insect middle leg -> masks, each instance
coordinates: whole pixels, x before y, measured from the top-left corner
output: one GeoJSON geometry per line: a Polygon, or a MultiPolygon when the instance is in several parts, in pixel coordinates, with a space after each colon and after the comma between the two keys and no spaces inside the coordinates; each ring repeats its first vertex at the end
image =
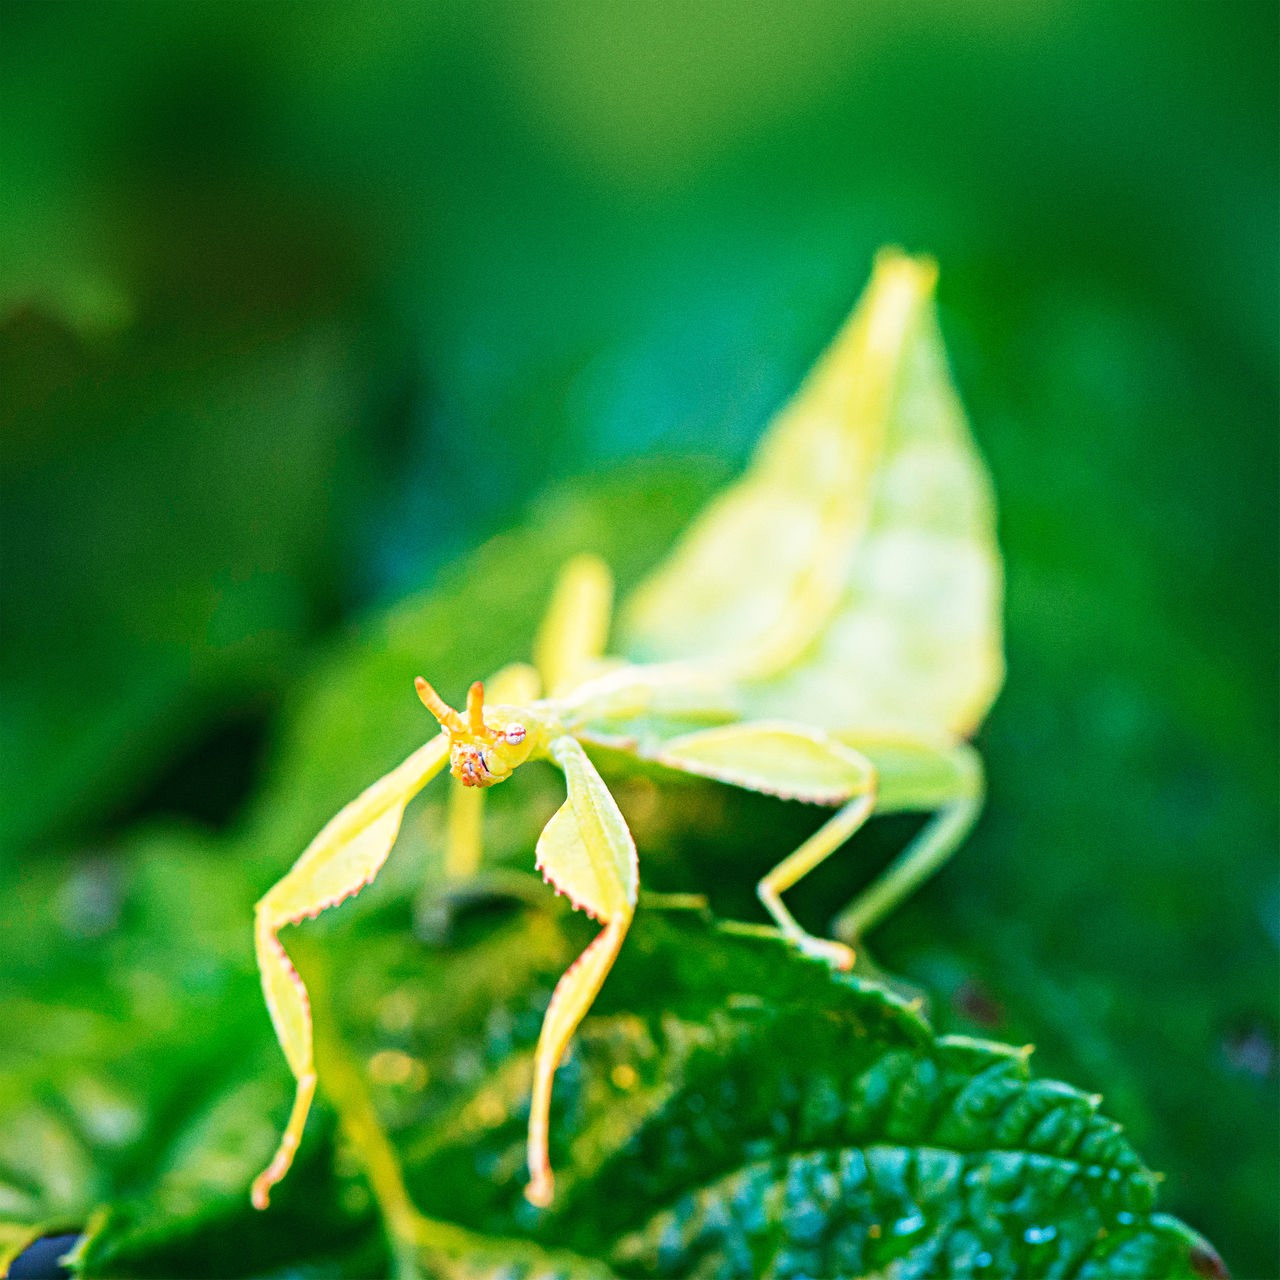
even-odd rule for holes
{"type": "Polygon", "coordinates": [[[667,742],[648,754],[667,766],[748,789],[785,798],[841,807],[822,827],[759,882],[759,897],[783,933],[801,950],[845,970],[853,966],[854,952],[845,944],[817,937],[803,928],[783,902],[781,895],[835,852],[864,824],[877,805],[875,767],[862,753],[820,731],[784,722],[743,722],[692,733],[667,742]]]}
{"type": "Polygon", "coordinates": [[[855,959],[854,951],[844,943],[816,937],[802,927],[782,901],[781,894],[796,884],[841,847],[870,817],[876,803],[874,794],[864,794],[857,797],[844,806],[815,833],[758,882],[757,891],[761,901],[787,937],[804,953],[827,961],[840,969],[851,969],[855,959]]]}
{"type": "Polygon", "coordinates": [[[984,794],[982,766],[976,751],[963,742],[946,747],[908,741],[892,742],[857,741],[857,746],[876,764],[881,787],[876,812],[883,813],[937,810],[934,817],[887,870],[835,917],[832,928],[836,936],[852,946],[947,862],[970,832],[982,808],[984,794]]]}

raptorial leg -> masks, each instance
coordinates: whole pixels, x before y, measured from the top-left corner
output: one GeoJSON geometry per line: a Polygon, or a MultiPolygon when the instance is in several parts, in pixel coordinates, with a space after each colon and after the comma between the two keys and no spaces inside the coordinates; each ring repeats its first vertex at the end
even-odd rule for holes
{"type": "Polygon", "coordinates": [[[936,873],[962,844],[975,823],[983,804],[983,775],[979,755],[965,743],[946,750],[926,746],[858,744],[879,766],[883,786],[878,812],[914,811],[936,809],[937,813],[891,866],[834,919],[833,933],[853,946],[929,877],[936,873]]]}
{"type": "Polygon", "coordinates": [[[277,934],[282,928],[318,914],[358,892],[377,875],[395,841],[405,805],[448,761],[448,738],[441,734],[367,789],[326,824],[291,869],[259,902],[256,909],[255,945],[265,999],[279,1041],[297,1082],[294,1104],[275,1157],[253,1183],[252,1198],[255,1208],[266,1208],[271,1188],[286,1175],[300,1142],[316,1084],[310,1004],[305,987],[277,934]]]}

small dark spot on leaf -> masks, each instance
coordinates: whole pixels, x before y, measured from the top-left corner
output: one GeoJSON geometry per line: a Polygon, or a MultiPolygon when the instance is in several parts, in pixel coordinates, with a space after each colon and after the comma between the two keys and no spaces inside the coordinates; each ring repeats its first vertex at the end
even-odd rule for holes
{"type": "Polygon", "coordinates": [[[1000,1026],[1005,1020],[1005,1008],[984,983],[973,977],[962,982],[952,995],[952,1005],[957,1014],[985,1029],[993,1029],[1000,1026]]]}
{"type": "Polygon", "coordinates": [[[79,1238],[79,1233],[73,1232],[44,1236],[33,1242],[11,1262],[7,1274],[10,1280],[60,1280],[72,1274],[58,1261],[73,1248],[79,1238]]]}
{"type": "Polygon", "coordinates": [[[1213,1248],[1206,1243],[1199,1243],[1192,1248],[1189,1259],[1192,1268],[1197,1275],[1209,1280],[1230,1280],[1230,1274],[1221,1258],[1213,1248]]]}

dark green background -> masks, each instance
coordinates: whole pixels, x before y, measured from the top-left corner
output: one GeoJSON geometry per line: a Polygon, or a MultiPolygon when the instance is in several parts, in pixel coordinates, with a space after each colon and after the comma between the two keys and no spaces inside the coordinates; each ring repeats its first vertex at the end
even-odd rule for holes
{"type": "Polygon", "coordinates": [[[425,583],[452,554],[515,521],[545,484],[655,455],[728,475],[852,302],[882,242],[938,257],[943,321],[957,376],[998,488],[1009,583],[1009,685],[983,736],[992,796],[981,830],[950,870],[879,933],[879,958],[934,992],[940,1022],[1039,1044],[1038,1069],[1100,1091],[1168,1182],[1163,1204],[1209,1234],[1240,1276],[1280,1275],[1277,1241],[1277,507],[1277,14],[1273,4],[446,5],[227,3],[0,5],[0,838],[17,866],[111,845],[138,818],[177,813],[214,826],[234,820],[255,784],[280,700],[316,645],[364,611],[425,583]]]}

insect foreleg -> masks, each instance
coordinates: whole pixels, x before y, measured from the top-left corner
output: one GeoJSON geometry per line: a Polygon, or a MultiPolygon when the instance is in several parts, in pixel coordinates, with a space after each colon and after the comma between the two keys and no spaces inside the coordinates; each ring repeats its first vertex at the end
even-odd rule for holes
{"type": "Polygon", "coordinates": [[[549,882],[604,926],[599,934],[562,976],[552,995],[536,1048],[528,1139],[529,1184],[525,1194],[532,1204],[545,1207],[552,1199],[554,1185],[548,1154],[549,1115],[554,1074],[572,1036],[597,995],[615,959],[632,918],[638,894],[638,874],[635,845],[616,803],[577,740],[565,735],[550,743],[550,754],[565,776],[569,796],[544,829],[537,846],[537,865],[549,882]]]}
{"type": "Polygon", "coordinates": [[[396,838],[406,803],[448,763],[448,738],[442,734],[429,742],[345,807],[322,829],[286,875],[256,905],[255,942],[264,995],[278,1039],[297,1082],[294,1105],[275,1157],[253,1183],[252,1202],[259,1210],[267,1206],[270,1189],[286,1175],[299,1145],[316,1084],[310,1005],[306,990],[277,935],[280,930],[341,902],[369,883],[381,868],[396,838]]]}
{"type": "Polygon", "coordinates": [[[839,938],[854,944],[923,882],[941,868],[968,835],[982,808],[984,794],[982,765],[976,751],[964,743],[948,749],[912,744],[883,745],[860,743],[861,748],[879,765],[882,790],[877,812],[937,810],[937,814],[887,870],[834,919],[833,931],[839,938]]]}

